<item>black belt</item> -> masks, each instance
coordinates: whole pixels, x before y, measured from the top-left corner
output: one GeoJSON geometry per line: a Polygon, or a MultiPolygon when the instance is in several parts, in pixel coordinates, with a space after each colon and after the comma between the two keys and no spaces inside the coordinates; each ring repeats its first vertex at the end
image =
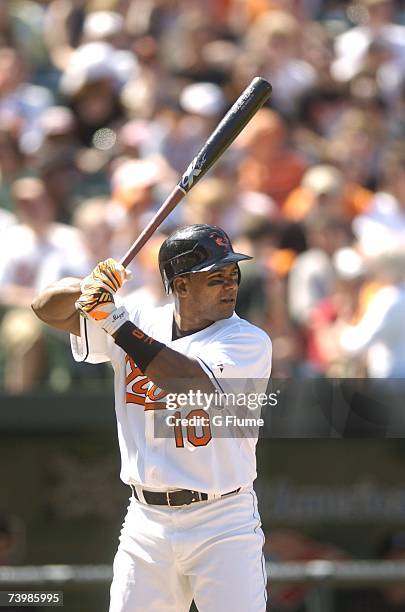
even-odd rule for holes
{"type": "MultiPolygon", "coordinates": [[[[178,490],[163,492],[155,492],[143,490],[143,495],[145,503],[149,505],[182,506],[189,505],[196,502],[209,500],[208,494],[190,490],[180,489],[178,490]]],[[[240,491],[240,487],[237,489],[221,495],[220,497],[223,498],[230,495],[238,493],[240,491]]],[[[130,485],[134,496],[137,500],[142,502],[139,497],[134,486],[130,485]]]]}

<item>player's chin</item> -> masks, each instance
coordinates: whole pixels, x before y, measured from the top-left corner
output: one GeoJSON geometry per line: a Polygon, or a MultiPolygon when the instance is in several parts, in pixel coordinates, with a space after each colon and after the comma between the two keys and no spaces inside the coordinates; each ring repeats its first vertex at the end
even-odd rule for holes
{"type": "Polygon", "coordinates": [[[218,314],[221,315],[217,318],[223,319],[231,317],[233,315],[235,307],[235,300],[226,300],[228,301],[223,301],[219,304],[218,309],[218,314]]]}

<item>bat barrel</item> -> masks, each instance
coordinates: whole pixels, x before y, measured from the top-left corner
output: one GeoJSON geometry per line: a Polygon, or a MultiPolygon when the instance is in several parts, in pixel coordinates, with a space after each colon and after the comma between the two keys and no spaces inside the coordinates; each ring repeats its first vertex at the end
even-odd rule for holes
{"type": "Polygon", "coordinates": [[[156,230],[159,226],[185,195],[205,174],[209,169],[231,144],[259,109],[270,97],[272,90],[271,84],[261,77],[256,77],[244,91],[218,125],[198,154],[191,163],[178,184],[173,190],[151,221],[121,260],[122,265],[127,266],[156,230]]]}
{"type": "Polygon", "coordinates": [[[250,84],[244,91],[218,125],[196,157],[193,160],[182,177],[178,185],[182,190],[186,193],[194,186],[232,143],[247,124],[259,109],[269,98],[272,91],[272,87],[269,82],[260,77],[255,77],[250,84]]]}

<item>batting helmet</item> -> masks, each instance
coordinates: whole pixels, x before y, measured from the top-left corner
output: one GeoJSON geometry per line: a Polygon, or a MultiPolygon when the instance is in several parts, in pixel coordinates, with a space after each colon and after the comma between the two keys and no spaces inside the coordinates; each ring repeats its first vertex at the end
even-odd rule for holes
{"type": "Polygon", "coordinates": [[[195,224],[178,229],[169,236],[162,245],[159,252],[159,268],[167,294],[170,290],[175,277],[191,273],[214,270],[239,261],[253,259],[250,256],[234,252],[229,238],[225,232],[218,227],[204,224],[195,224]]]}

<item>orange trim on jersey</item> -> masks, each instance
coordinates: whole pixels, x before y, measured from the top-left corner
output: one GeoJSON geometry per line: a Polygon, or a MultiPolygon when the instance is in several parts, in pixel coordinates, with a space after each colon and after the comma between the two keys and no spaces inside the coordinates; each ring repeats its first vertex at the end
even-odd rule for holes
{"type": "Polygon", "coordinates": [[[166,403],[164,402],[145,402],[144,406],[144,410],[146,411],[157,410],[166,410],[167,408],[166,403]]]}
{"type": "Polygon", "coordinates": [[[126,403],[129,404],[134,404],[142,406],[146,407],[145,406],[145,397],[147,396],[136,395],[132,393],[128,392],[126,392],[126,403]]]}

